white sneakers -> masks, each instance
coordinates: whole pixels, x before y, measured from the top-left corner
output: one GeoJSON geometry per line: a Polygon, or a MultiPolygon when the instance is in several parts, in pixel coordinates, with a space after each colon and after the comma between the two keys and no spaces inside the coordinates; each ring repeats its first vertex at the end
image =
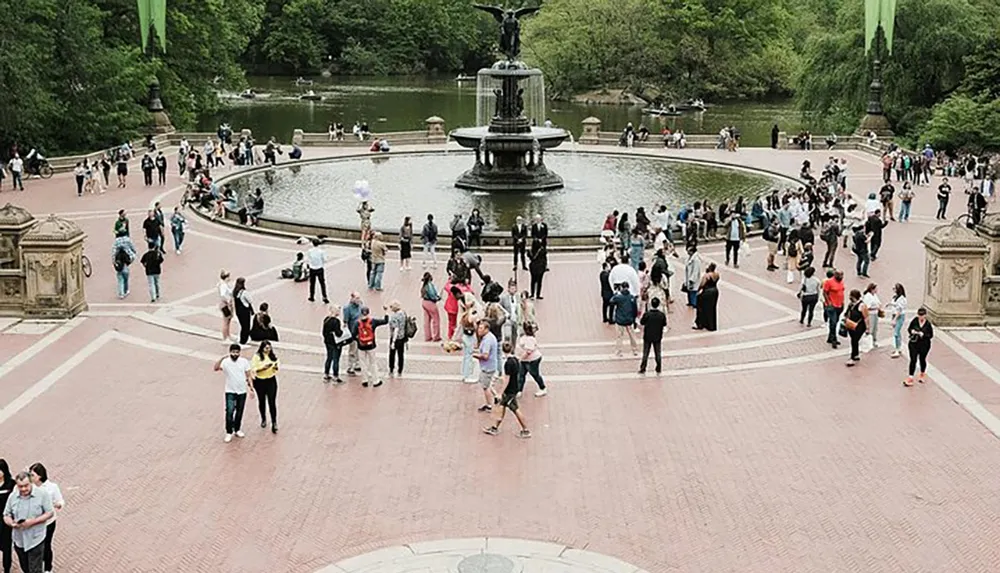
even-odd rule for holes
{"type": "Polygon", "coordinates": [[[238,430],[235,435],[240,438],[244,438],[245,437],[245,433],[241,430],[238,430]]]}
{"type": "Polygon", "coordinates": [[[224,442],[226,443],[230,443],[232,440],[234,435],[227,433],[224,438],[224,442]]]}
{"type": "Polygon", "coordinates": [[[547,390],[543,389],[537,390],[534,394],[535,397],[543,397],[547,395],[547,390]]]}

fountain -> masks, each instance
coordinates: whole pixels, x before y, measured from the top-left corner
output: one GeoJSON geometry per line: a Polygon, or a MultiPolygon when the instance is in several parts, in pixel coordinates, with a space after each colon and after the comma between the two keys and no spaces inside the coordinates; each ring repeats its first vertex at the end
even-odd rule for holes
{"type": "Polygon", "coordinates": [[[505,57],[488,68],[481,69],[477,76],[477,117],[480,127],[454,129],[449,136],[464,148],[474,149],[476,163],[455,182],[455,187],[477,191],[500,192],[533,192],[563,188],[563,179],[547,168],[544,162],[545,151],[559,146],[570,134],[562,128],[540,127],[531,124],[544,121],[544,82],[541,70],[530,68],[518,59],[520,52],[520,18],[538,11],[538,7],[514,9],[492,6],[474,6],[493,15],[501,28],[500,47],[505,57]],[[489,114],[488,125],[483,125],[489,114]]]}

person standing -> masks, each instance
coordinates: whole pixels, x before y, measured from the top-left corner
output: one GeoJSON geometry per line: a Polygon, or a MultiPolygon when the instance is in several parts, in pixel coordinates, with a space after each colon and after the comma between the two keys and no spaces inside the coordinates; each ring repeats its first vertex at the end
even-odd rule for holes
{"type": "Polygon", "coordinates": [[[523,221],[523,217],[518,215],[512,228],[511,232],[511,236],[513,248],[513,269],[515,272],[518,268],[518,258],[520,257],[521,266],[523,270],[528,270],[526,259],[527,242],[528,230],[523,221]]]}
{"type": "Polygon", "coordinates": [[[175,253],[179,255],[182,253],[182,246],[185,236],[185,230],[187,223],[186,219],[181,210],[180,205],[175,206],[170,220],[172,233],[175,249],[175,253]]]}
{"type": "Polygon", "coordinates": [[[869,278],[867,273],[870,262],[870,256],[868,238],[863,225],[858,225],[854,227],[853,244],[853,251],[856,256],[856,270],[858,277],[865,278],[869,278]]]}
{"type": "Polygon", "coordinates": [[[731,216],[727,226],[726,236],[725,257],[725,262],[728,267],[731,253],[734,268],[739,268],[739,253],[741,245],[746,239],[746,226],[740,214],[734,212],[731,216]]]}
{"type": "Polygon", "coordinates": [[[902,334],[906,318],[906,311],[908,303],[906,297],[905,288],[899,283],[894,285],[892,300],[886,305],[889,309],[893,327],[893,341],[894,349],[890,356],[892,358],[898,358],[901,356],[902,344],[902,334]]]}
{"type": "Polygon", "coordinates": [[[395,370],[397,376],[402,376],[404,365],[404,360],[406,345],[408,339],[405,332],[407,317],[406,313],[402,311],[400,302],[394,300],[390,303],[389,308],[390,313],[388,324],[390,332],[389,335],[389,376],[392,377],[395,370]],[[398,370],[396,367],[398,363],[398,370]]]}
{"type": "Polygon", "coordinates": [[[13,157],[9,162],[8,167],[11,173],[12,183],[12,190],[17,190],[24,191],[23,182],[23,174],[24,164],[23,160],[16,152],[13,157]]]}
{"type": "Polygon", "coordinates": [[[530,235],[533,243],[540,243],[547,248],[548,230],[547,223],[544,222],[541,214],[536,214],[534,217],[534,221],[532,225],[530,235]]]}
{"type": "Polygon", "coordinates": [[[166,185],[167,167],[167,161],[162,151],[160,151],[154,161],[154,163],[158,176],[158,185],[166,185]]]}
{"type": "Polygon", "coordinates": [[[244,277],[238,277],[235,281],[232,293],[234,311],[240,325],[240,330],[239,341],[240,345],[246,345],[249,339],[251,328],[251,319],[254,313],[252,299],[246,288],[244,277]]]}
{"type": "Polygon", "coordinates": [[[530,259],[529,269],[530,279],[530,286],[529,291],[532,298],[539,300],[543,300],[542,291],[542,283],[544,275],[548,271],[547,254],[547,248],[544,242],[534,239],[529,257],[530,259]]]}
{"type": "Polygon", "coordinates": [[[716,269],[716,263],[709,263],[698,287],[697,309],[694,329],[699,330],[703,329],[711,331],[717,330],[717,309],[719,294],[717,286],[720,276],[716,269]]]}
{"type": "Polygon", "coordinates": [[[779,132],[779,128],[777,124],[772,127],[771,134],[771,149],[778,149],[779,132]]]}
{"type": "Polygon", "coordinates": [[[5,506],[3,517],[4,522],[12,531],[12,543],[23,573],[43,573],[44,542],[47,532],[46,524],[55,514],[51,496],[43,489],[32,484],[30,475],[26,472],[19,472],[14,479],[17,492],[10,495],[5,506]]]}
{"type": "Polygon", "coordinates": [[[470,246],[482,247],[482,234],[485,224],[485,222],[478,209],[474,208],[467,220],[466,225],[468,231],[470,246]]]}
{"type": "Polygon", "coordinates": [[[447,281],[444,286],[446,297],[444,305],[444,309],[448,318],[447,331],[447,337],[450,341],[454,338],[458,321],[459,308],[460,306],[459,301],[463,299],[464,293],[472,291],[466,283],[447,281]]]}
{"type": "Polygon", "coordinates": [[[130,293],[129,288],[129,267],[138,255],[135,246],[128,235],[127,230],[116,231],[116,237],[113,243],[112,250],[112,255],[113,267],[116,273],[118,299],[124,299],[130,293]]]}
{"type": "Polygon", "coordinates": [[[387,248],[383,240],[383,234],[379,231],[375,231],[371,243],[371,251],[370,258],[372,265],[372,272],[371,272],[368,286],[369,290],[382,291],[382,282],[386,261],[387,248]]]}
{"type": "Polygon", "coordinates": [[[842,233],[841,228],[837,221],[837,217],[831,216],[825,223],[821,232],[820,237],[826,245],[826,251],[824,256],[823,265],[824,268],[833,268],[835,264],[835,258],[839,243],[839,239],[842,233]]]}
{"type": "Polygon", "coordinates": [[[433,214],[427,214],[427,220],[422,229],[421,235],[424,257],[423,255],[422,266],[426,268],[429,262],[435,270],[437,266],[436,252],[436,248],[438,237],[438,228],[434,220],[433,214]]]}
{"type": "Polygon", "coordinates": [[[428,272],[424,272],[422,279],[422,284],[420,292],[424,314],[424,325],[425,341],[430,342],[440,342],[440,315],[438,303],[441,299],[436,287],[433,282],[433,276],[428,272]]]}
{"type": "Polygon", "coordinates": [[[322,332],[326,354],[326,359],[324,365],[324,382],[328,383],[332,381],[342,385],[343,381],[339,376],[340,358],[344,344],[350,339],[350,332],[341,321],[341,309],[339,305],[333,304],[328,306],[328,315],[323,319],[322,332]]]}
{"type": "Polygon", "coordinates": [[[818,302],[820,291],[822,287],[820,280],[815,275],[815,267],[809,266],[803,272],[803,276],[798,296],[800,298],[801,306],[800,318],[799,323],[811,327],[814,315],[814,310],[818,302]]]}
{"type": "Polygon", "coordinates": [[[153,158],[147,152],[141,160],[140,165],[141,171],[143,172],[144,186],[150,186],[153,184],[153,171],[155,167],[153,158]]]}
{"type": "Polygon", "coordinates": [[[348,347],[348,363],[347,374],[350,376],[355,375],[361,370],[359,359],[357,336],[357,329],[363,304],[359,293],[355,291],[350,294],[349,302],[343,307],[343,319],[346,326],[351,334],[351,338],[348,347]]]}
{"type": "Polygon", "coordinates": [[[519,412],[517,397],[520,392],[521,384],[523,380],[520,367],[516,358],[511,355],[512,347],[510,341],[505,341],[502,346],[505,358],[504,363],[504,374],[508,376],[508,382],[499,401],[500,414],[493,424],[483,429],[484,433],[491,435],[498,435],[500,426],[505,416],[506,411],[509,410],[513,413],[521,428],[520,432],[516,435],[520,438],[530,438],[531,434],[519,412]]]}
{"type": "Polygon", "coordinates": [[[257,351],[253,356],[251,362],[251,370],[253,374],[253,387],[258,399],[258,404],[261,421],[261,428],[267,428],[267,413],[270,414],[272,433],[276,434],[278,430],[276,400],[278,390],[276,377],[279,367],[279,363],[270,341],[265,340],[260,343],[257,351]]]}
{"type": "Polygon", "coordinates": [[[77,162],[74,168],[73,172],[75,179],[77,190],[77,196],[82,197],[83,193],[84,185],[86,178],[86,170],[81,162],[77,162]]]}
{"type": "Polygon", "coordinates": [[[52,544],[56,528],[56,520],[57,514],[65,505],[65,501],[58,485],[48,479],[47,469],[39,461],[31,465],[29,469],[33,485],[44,490],[49,494],[53,508],[53,516],[46,521],[46,534],[43,544],[43,571],[50,573],[53,569],[53,557],[52,544]]]}
{"type": "Polygon", "coordinates": [[[687,305],[692,308],[697,308],[697,303],[698,293],[701,277],[702,262],[696,247],[690,246],[687,248],[688,258],[685,264],[685,278],[681,289],[685,291],[688,299],[687,305]]]}
{"type": "Polygon", "coordinates": [[[478,381],[483,391],[485,403],[477,410],[481,412],[490,412],[494,404],[498,403],[499,399],[493,387],[493,379],[496,373],[499,360],[498,355],[498,343],[496,338],[490,331],[488,320],[480,320],[476,325],[475,338],[479,339],[476,348],[471,356],[479,361],[480,371],[478,381]]]}
{"type": "Polygon", "coordinates": [[[925,383],[927,359],[934,333],[933,327],[928,318],[926,309],[922,307],[917,310],[917,315],[910,323],[907,330],[909,337],[908,347],[909,357],[908,377],[904,380],[903,385],[908,387],[913,385],[913,378],[918,360],[920,365],[919,383],[925,383]]]}
{"type": "Polygon", "coordinates": [[[411,270],[413,228],[412,222],[410,216],[405,216],[399,232],[400,260],[400,271],[411,270]]]}
{"type": "Polygon", "coordinates": [[[843,311],[845,287],[843,281],[843,272],[839,270],[832,270],[828,272],[828,278],[823,282],[822,290],[824,309],[824,318],[828,326],[828,336],[826,342],[836,349],[840,343],[837,337],[837,326],[843,311]]]}
{"type": "Polygon", "coordinates": [[[123,208],[118,211],[118,217],[115,221],[114,226],[114,233],[116,237],[123,235],[126,236],[130,236],[130,222],[126,212],[123,208]]]}
{"type": "Polygon", "coordinates": [[[898,197],[900,198],[899,222],[905,222],[909,220],[911,211],[912,201],[915,195],[910,182],[906,181],[903,185],[898,197]]]}
{"type": "Polygon", "coordinates": [[[230,340],[230,335],[231,322],[233,315],[233,299],[232,297],[233,289],[228,280],[231,275],[224,269],[220,271],[220,277],[217,286],[217,290],[219,298],[219,308],[221,316],[221,330],[222,340],[226,341],[230,340]]]}
{"type": "Polygon", "coordinates": [[[231,442],[234,434],[240,438],[246,437],[241,429],[242,419],[248,394],[253,395],[253,390],[250,384],[252,380],[253,370],[250,361],[241,356],[241,346],[235,343],[230,345],[228,355],[221,358],[214,364],[214,370],[223,372],[225,380],[225,433],[224,442],[231,442]]]}
{"type": "Polygon", "coordinates": [[[946,212],[952,189],[946,176],[942,181],[938,188],[937,196],[938,202],[938,208],[935,219],[942,220],[946,219],[946,212]]]}
{"type": "Polygon", "coordinates": [[[776,219],[772,219],[769,223],[765,225],[762,234],[762,238],[767,245],[768,251],[766,262],[766,270],[772,272],[780,268],[775,264],[775,260],[778,250],[778,246],[780,238],[780,230],[776,219]]]}
{"type": "Polygon", "coordinates": [[[661,346],[663,333],[667,326],[667,317],[659,308],[661,302],[659,298],[653,297],[650,302],[650,309],[641,316],[640,323],[643,327],[643,351],[638,373],[645,375],[650,349],[653,348],[656,375],[662,372],[662,357],[661,346]]]}
{"type": "Polygon", "coordinates": [[[387,324],[390,320],[387,315],[380,319],[373,319],[370,314],[370,309],[364,305],[360,310],[355,337],[357,344],[362,375],[362,387],[368,387],[370,383],[374,389],[383,384],[378,366],[378,362],[376,354],[376,338],[375,331],[377,327],[387,324]]]}
{"type": "Polygon", "coordinates": [[[633,333],[633,329],[638,313],[638,309],[636,299],[630,292],[628,283],[620,283],[615,286],[617,291],[612,298],[612,303],[615,308],[615,322],[617,334],[615,345],[615,352],[618,357],[622,355],[622,341],[627,335],[633,355],[638,355],[637,344],[633,333]]]}
{"type": "Polygon", "coordinates": [[[315,288],[317,281],[319,282],[323,303],[329,304],[326,287],[325,278],[326,253],[320,246],[320,240],[317,238],[312,240],[312,246],[307,252],[307,259],[309,270],[309,278],[310,292],[308,302],[315,302],[315,288]]]}
{"type": "Polygon", "coordinates": [[[854,366],[860,359],[860,340],[868,331],[868,322],[869,314],[868,307],[863,303],[861,292],[854,288],[849,295],[849,302],[845,311],[845,315],[844,326],[850,339],[851,347],[851,355],[846,365],[850,367],[854,366]]]}
{"type": "Polygon", "coordinates": [[[873,342],[873,348],[878,348],[878,328],[880,320],[884,315],[882,308],[882,304],[877,294],[877,285],[874,283],[869,283],[862,296],[862,301],[868,310],[868,332],[871,334],[873,342]]]}
{"type": "Polygon", "coordinates": [[[155,248],[159,249],[162,245],[163,233],[162,225],[153,209],[148,210],[147,218],[143,222],[143,228],[146,241],[149,248],[155,248]]]}
{"type": "Polygon", "coordinates": [[[516,348],[519,332],[519,328],[523,323],[520,311],[520,300],[518,290],[518,285],[515,279],[511,278],[507,284],[507,289],[499,297],[499,304],[504,311],[507,318],[504,324],[504,333],[501,340],[509,340],[516,348]]]}
{"type": "Polygon", "coordinates": [[[163,257],[158,247],[154,245],[141,257],[140,262],[145,269],[150,297],[152,303],[157,302],[160,297],[160,279],[163,257]]]}
{"type": "Polygon", "coordinates": [[[601,289],[602,309],[602,322],[606,324],[614,324],[614,306],[611,301],[614,294],[614,290],[611,285],[610,280],[610,273],[611,263],[607,261],[602,263],[602,269],[599,275],[599,281],[601,289]]]}
{"type": "Polygon", "coordinates": [[[543,397],[547,395],[547,389],[540,371],[540,364],[542,360],[542,355],[535,336],[536,326],[530,322],[525,322],[523,326],[523,335],[517,338],[515,355],[519,363],[520,373],[520,385],[518,393],[522,392],[526,379],[529,374],[535,382],[538,388],[534,395],[536,397],[543,397]]]}
{"type": "Polygon", "coordinates": [[[128,155],[121,149],[119,149],[116,154],[116,169],[118,184],[118,188],[126,188],[126,180],[128,172],[128,155]]]}
{"type": "MultiPolygon", "coordinates": [[[[7,525],[5,521],[0,520],[0,554],[2,554],[2,568],[3,573],[11,573],[13,557],[12,540],[12,528],[7,525]]],[[[16,489],[16,484],[5,459],[0,459],[0,491],[0,506],[6,507],[7,502],[16,489]]],[[[0,165],[0,173],[4,169],[0,165]]]]}
{"type": "Polygon", "coordinates": [[[873,261],[877,260],[878,253],[881,247],[883,235],[883,229],[888,225],[888,221],[884,220],[878,209],[873,215],[869,216],[866,222],[866,227],[865,231],[869,238],[869,244],[870,260],[873,261]]]}

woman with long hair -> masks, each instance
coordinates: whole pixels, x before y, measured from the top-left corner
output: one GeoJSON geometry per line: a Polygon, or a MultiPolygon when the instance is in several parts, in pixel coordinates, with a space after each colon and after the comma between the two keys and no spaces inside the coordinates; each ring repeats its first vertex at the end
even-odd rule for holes
{"type": "Polygon", "coordinates": [[[889,310],[893,326],[893,343],[894,349],[890,356],[892,358],[898,358],[901,356],[902,344],[902,332],[904,327],[906,316],[906,310],[908,304],[904,287],[899,283],[895,283],[893,291],[893,298],[887,305],[889,310]]]}
{"type": "Polygon", "coordinates": [[[343,381],[339,376],[339,364],[343,346],[349,342],[350,338],[345,331],[341,315],[341,305],[331,304],[328,308],[328,314],[324,319],[322,327],[322,333],[326,350],[326,359],[324,365],[324,382],[328,383],[332,381],[342,385],[343,381]]]}
{"type": "Polygon", "coordinates": [[[232,292],[232,297],[234,312],[240,324],[241,328],[239,338],[239,343],[243,345],[247,344],[250,335],[252,314],[254,313],[252,299],[246,289],[246,279],[243,277],[238,277],[235,282],[232,292]]]}
{"type": "Polygon", "coordinates": [[[534,395],[539,398],[547,395],[547,389],[540,371],[540,365],[542,357],[535,334],[535,324],[528,322],[523,325],[524,330],[523,335],[518,338],[515,355],[520,364],[520,388],[522,392],[528,373],[534,379],[538,387],[534,395]]]}
{"type": "MultiPolygon", "coordinates": [[[[3,573],[10,573],[12,569],[13,556],[12,541],[12,529],[0,520],[0,553],[2,553],[2,559],[3,573]]],[[[0,503],[5,507],[8,499],[14,491],[16,484],[13,478],[8,465],[5,459],[0,459],[0,475],[2,475],[2,483],[0,483],[0,503]]]]}
{"type": "Polygon", "coordinates": [[[532,297],[538,300],[542,300],[542,282],[544,274],[548,271],[547,254],[547,249],[543,242],[537,240],[533,242],[529,255],[530,293],[532,297]]]}
{"type": "Polygon", "coordinates": [[[53,556],[52,543],[56,527],[56,514],[63,509],[65,502],[60,489],[54,482],[49,481],[47,470],[43,464],[36,462],[29,467],[32,482],[36,486],[44,490],[49,494],[54,510],[53,515],[46,523],[46,534],[43,549],[43,571],[52,571],[53,556]]]}
{"type": "Polygon", "coordinates": [[[719,293],[717,286],[720,276],[715,263],[709,263],[698,287],[696,303],[696,316],[694,328],[698,330],[704,329],[711,331],[717,330],[717,308],[719,293]]]}
{"type": "Polygon", "coordinates": [[[848,304],[844,314],[844,327],[847,331],[850,340],[851,348],[851,355],[846,365],[850,367],[854,366],[856,362],[860,361],[860,341],[862,337],[868,330],[869,310],[862,300],[862,295],[859,290],[855,289],[850,291],[848,304]]]}
{"type": "Polygon", "coordinates": [[[424,272],[420,291],[424,316],[424,329],[425,341],[431,342],[438,342],[441,340],[440,331],[440,315],[438,304],[441,298],[434,283],[432,274],[428,272],[424,272]]]}
{"type": "Polygon", "coordinates": [[[267,428],[267,413],[270,413],[272,434],[278,432],[276,401],[277,393],[277,380],[276,376],[279,368],[279,363],[270,341],[265,340],[261,342],[251,361],[251,370],[253,374],[253,386],[258,398],[258,404],[261,421],[261,428],[267,428]]]}
{"type": "Polygon", "coordinates": [[[232,287],[229,283],[230,273],[224,269],[220,271],[220,276],[217,287],[219,298],[219,309],[222,317],[221,330],[222,340],[229,341],[230,339],[231,322],[233,317],[233,306],[232,287]]]}
{"type": "Polygon", "coordinates": [[[926,309],[922,307],[917,312],[917,316],[911,321],[908,330],[909,338],[908,349],[910,358],[909,362],[908,377],[903,381],[904,386],[912,386],[914,374],[918,360],[920,365],[919,383],[924,383],[926,374],[927,363],[926,359],[929,352],[933,335],[933,327],[928,318],[926,309]]]}
{"type": "Polygon", "coordinates": [[[410,216],[405,216],[399,232],[400,258],[400,270],[411,270],[413,228],[412,220],[410,216]]]}

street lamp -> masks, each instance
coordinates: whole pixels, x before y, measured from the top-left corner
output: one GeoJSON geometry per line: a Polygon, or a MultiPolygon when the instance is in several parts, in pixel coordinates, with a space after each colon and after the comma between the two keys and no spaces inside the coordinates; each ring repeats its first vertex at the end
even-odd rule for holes
{"type": "Polygon", "coordinates": [[[882,80],[882,40],[884,36],[886,56],[892,53],[895,12],[897,0],[865,0],[865,54],[872,52],[872,44],[874,40],[873,78],[869,88],[869,99],[865,115],[858,128],[857,133],[863,135],[873,132],[882,137],[892,137],[893,133],[882,106],[884,87],[882,80]]]}

